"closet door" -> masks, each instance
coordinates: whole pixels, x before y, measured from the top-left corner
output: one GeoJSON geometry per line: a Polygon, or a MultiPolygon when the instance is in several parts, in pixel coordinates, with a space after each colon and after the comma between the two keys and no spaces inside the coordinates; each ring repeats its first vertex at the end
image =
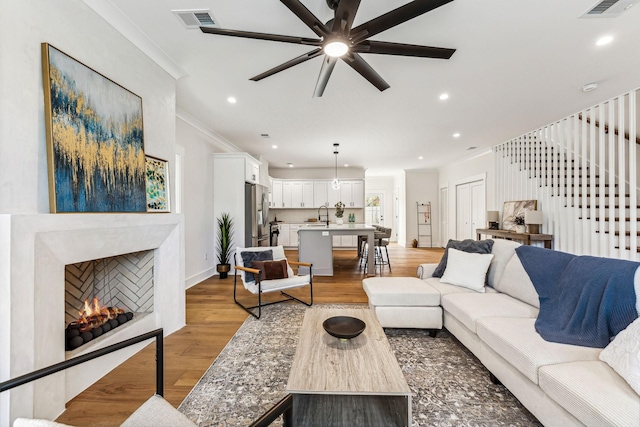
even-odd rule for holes
{"type": "Polygon", "coordinates": [[[445,247],[449,239],[448,217],[449,213],[449,191],[448,187],[440,188],[440,210],[439,214],[440,220],[440,246],[445,247]]]}
{"type": "Polygon", "coordinates": [[[471,218],[470,239],[476,239],[477,237],[476,229],[481,228],[485,228],[486,224],[485,220],[486,216],[486,206],[485,181],[478,181],[470,184],[471,208],[471,218]]]}
{"type": "Polygon", "coordinates": [[[460,184],[456,186],[456,240],[472,239],[476,239],[476,229],[484,227],[486,215],[486,206],[485,181],[481,180],[468,183],[460,184]]]}
{"type": "Polygon", "coordinates": [[[462,240],[472,238],[470,233],[471,227],[471,207],[470,184],[462,184],[456,186],[456,240],[462,240]]]}

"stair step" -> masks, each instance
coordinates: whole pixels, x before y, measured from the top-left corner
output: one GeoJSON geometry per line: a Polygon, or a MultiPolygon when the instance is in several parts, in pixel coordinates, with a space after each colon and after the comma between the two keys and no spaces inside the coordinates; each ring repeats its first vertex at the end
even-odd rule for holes
{"type": "MultiPolygon", "coordinates": [[[[590,183],[585,184],[587,185],[582,185],[582,183],[578,183],[580,184],[570,184],[572,185],[564,184],[559,187],[592,187],[591,185],[590,183]]],[[[609,184],[605,184],[604,183],[603,188],[608,188],[612,186],[609,184]]],[[[593,187],[596,188],[602,186],[598,183],[596,183],[593,187]]],[[[548,186],[554,187],[558,187],[560,185],[549,184],[548,186]]],[[[618,184],[614,184],[613,187],[616,188],[618,187],[618,184]]]]}
{"type": "MultiPolygon", "coordinates": [[[[581,194],[570,194],[564,193],[564,197],[577,197],[581,198],[584,196],[581,194]]],[[[586,197],[589,198],[593,196],[594,197],[608,197],[608,195],[607,194],[599,195],[601,194],[593,195],[587,194],[586,197]]],[[[621,197],[627,198],[631,196],[628,193],[621,197]]],[[[614,196],[618,198],[622,196],[618,194],[614,195],[614,196]]],[[[552,194],[551,196],[556,196],[556,194],[552,194]]]]}
{"type": "MultiPolygon", "coordinates": [[[[610,208],[610,205],[604,205],[605,210],[610,208]]],[[[587,209],[591,209],[591,205],[586,205],[585,208],[587,209]]],[[[600,205],[595,205],[594,208],[596,209],[600,209],[600,205]]],[[[616,209],[620,209],[620,207],[619,205],[615,205],[614,208],[616,209]]],[[[623,208],[628,209],[629,209],[631,205],[627,205],[623,208]]],[[[583,205],[578,205],[577,207],[581,209],[583,208],[583,205]]],[[[638,209],[640,209],[640,205],[635,207],[638,209]]],[[[568,205],[563,206],[566,207],[568,207],[568,205]]],[[[572,205],[571,207],[576,207],[572,205]]]]}
{"type": "MultiPolygon", "coordinates": [[[[640,253],[640,247],[637,247],[636,250],[636,252],[640,253]]],[[[626,250],[631,250],[630,246],[626,246],[628,247],[625,247],[626,250]]],[[[619,246],[615,246],[615,249],[620,249],[619,246]]]]}
{"type": "MultiPolygon", "coordinates": [[[[629,237],[631,234],[631,232],[630,231],[626,231],[624,235],[629,237]]],[[[619,236],[620,234],[620,232],[615,230],[614,235],[619,236]]],[[[640,237],[640,231],[637,231],[636,234],[637,237],[640,237]]],[[[604,234],[608,234],[611,232],[607,231],[603,231],[604,234]]],[[[600,231],[598,230],[596,230],[596,233],[600,233],[600,231]]]]}
{"type": "MultiPolygon", "coordinates": [[[[595,219],[596,221],[600,221],[602,220],[608,222],[609,222],[610,218],[611,217],[604,217],[604,219],[599,218],[601,217],[596,217],[595,219]]],[[[631,221],[631,218],[629,217],[625,217],[625,221],[627,222],[631,221]]],[[[638,222],[640,222],[640,217],[636,218],[637,223],[638,222]]],[[[616,221],[619,222],[619,218],[616,218],[616,221]]],[[[592,218],[588,217],[586,219],[588,220],[592,218]]],[[[581,217],[579,217],[579,219],[584,219],[581,217]]]]}

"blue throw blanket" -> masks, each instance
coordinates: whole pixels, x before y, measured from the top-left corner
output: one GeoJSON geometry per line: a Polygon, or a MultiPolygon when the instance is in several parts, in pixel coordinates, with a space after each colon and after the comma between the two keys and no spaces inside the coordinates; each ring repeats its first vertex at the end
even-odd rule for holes
{"type": "Polygon", "coordinates": [[[634,275],[640,263],[623,260],[585,256],[578,256],[542,248],[523,245],[517,248],[516,252],[536,289],[540,300],[540,311],[535,323],[536,330],[545,340],[550,341],[583,346],[605,348],[617,333],[624,329],[638,317],[634,284],[634,275]]]}

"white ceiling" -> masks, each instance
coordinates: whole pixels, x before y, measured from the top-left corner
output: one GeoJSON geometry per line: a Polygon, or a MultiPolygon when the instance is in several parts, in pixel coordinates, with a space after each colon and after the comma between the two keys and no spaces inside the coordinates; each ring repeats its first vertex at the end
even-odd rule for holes
{"type": "MultiPolygon", "coordinates": [[[[450,60],[430,59],[368,54],[361,55],[392,87],[382,93],[349,67],[338,61],[322,98],[311,97],[321,65],[321,56],[255,83],[251,77],[313,49],[308,46],[204,34],[199,30],[186,29],[171,10],[180,9],[209,9],[221,28],[316,38],[315,34],[278,0],[104,0],[108,8],[93,7],[153,57],[172,60],[183,75],[177,82],[177,108],[195,118],[226,140],[257,157],[264,156],[272,167],[285,167],[289,161],[296,167],[334,167],[333,143],[340,143],[339,163],[372,170],[435,168],[472,154],[640,86],[640,5],[615,18],[578,19],[598,0],[457,0],[373,37],[378,40],[458,49],[450,60]],[[599,48],[594,42],[604,34],[615,37],[611,44],[599,48]],[[586,93],[581,90],[584,83],[598,82],[598,90],[586,93]],[[447,101],[438,100],[443,91],[451,95],[447,101]],[[233,105],[226,102],[230,95],[239,101],[233,105]]],[[[354,26],[401,6],[406,0],[362,0],[354,26]]],[[[301,0],[323,23],[333,16],[325,0],[301,0]]]]}

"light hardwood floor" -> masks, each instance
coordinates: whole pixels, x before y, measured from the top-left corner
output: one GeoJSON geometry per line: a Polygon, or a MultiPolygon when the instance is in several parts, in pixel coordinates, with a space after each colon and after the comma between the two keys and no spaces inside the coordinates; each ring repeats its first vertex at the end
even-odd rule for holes
{"type": "MultiPolygon", "coordinates": [[[[249,315],[233,302],[233,276],[223,281],[216,276],[189,288],[186,294],[186,326],[164,338],[165,373],[164,398],[177,407],[249,315]]],[[[118,426],[139,406],[155,392],[155,344],[151,344],[145,348],[68,403],[66,411],[58,418],[58,422],[79,426],[118,426]]],[[[334,251],[334,277],[314,277],[314,303],[368,303],[360,281],[365,278],[355,250],[334,251]]],[[[443,249],[422,249],[406,248],[393,244],[389,248],[392,272],[385,265],[381,276],[415,276],[417,267],[420,263],[439,262],[443,249]]],[[[287,251],[287,258],[297,261],[297,251],[287,251]]],[[[246,292],[240,295],[250,298],[250,294],[246,292]]]]}

